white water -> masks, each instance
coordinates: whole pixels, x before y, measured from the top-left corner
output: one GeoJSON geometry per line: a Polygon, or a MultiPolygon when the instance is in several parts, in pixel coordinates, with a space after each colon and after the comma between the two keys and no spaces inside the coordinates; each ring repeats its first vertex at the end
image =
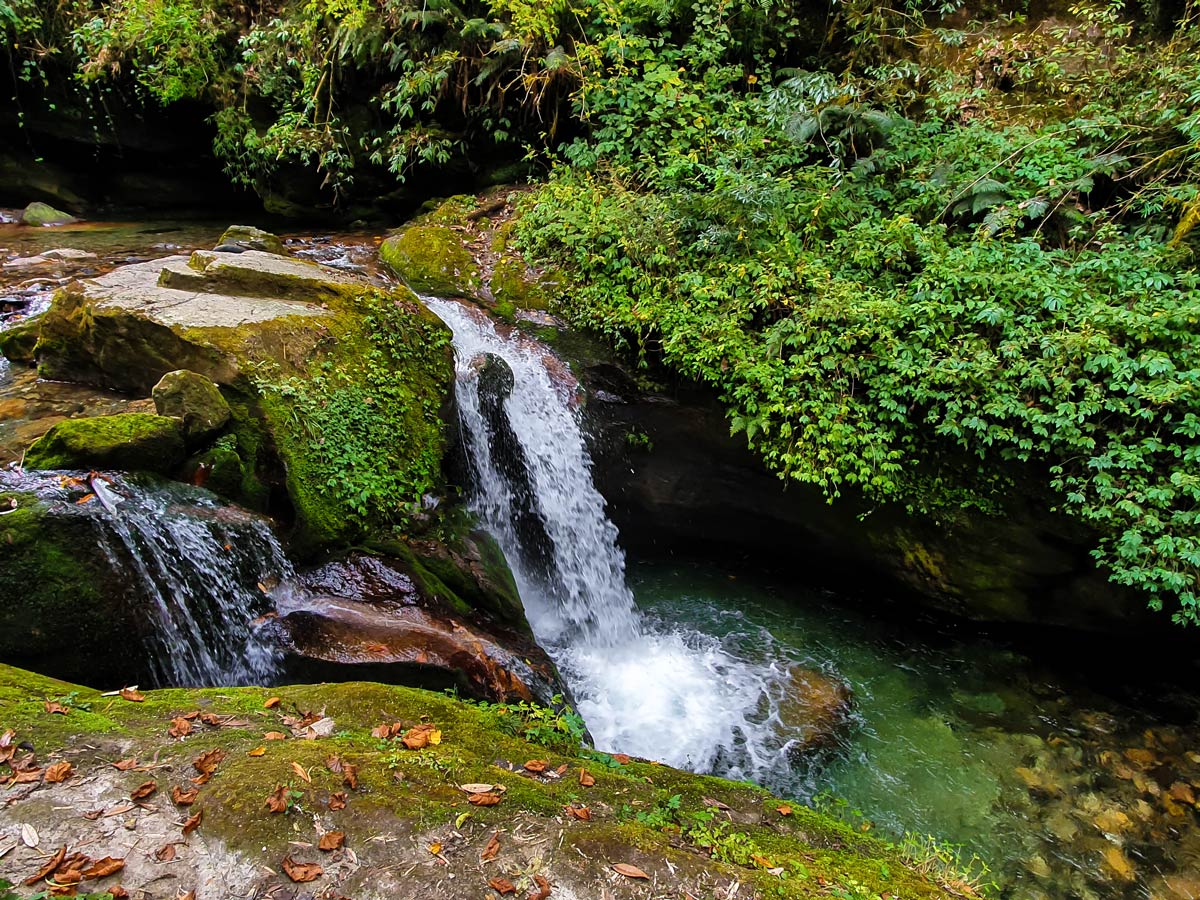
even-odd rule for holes
{"type": "Polygon", "coordinates": [[[787,735],[781,732],[774,710],[787,672],[784,664],[751,664],[727,652],[718,639],[695,631],[659,626],[641,617],[625,580],[625,562],[603,500],[592,481],[591,462],[573,403],[578,388],[564,366],[543,346],[514,329],[504,334],[478,309],[454,301],[426,298],[425,302],[453,331],[457,365],[456,397],[475,484],[474,507],[484,526],[497,538],[511,565],[535,634],[555,660],[570,685],[598,749],[632,754],[699,771],[717,771],[737,777],[764,778],[786,766],[787,735]],[[522,453],[537,511],[552,546],[549,572],[531,571],[511,512],[516,492],[494,457],[498,449],[478,391],[482,354],[499,356],[513,372],[513,390],[502,406],[522,453]]]}

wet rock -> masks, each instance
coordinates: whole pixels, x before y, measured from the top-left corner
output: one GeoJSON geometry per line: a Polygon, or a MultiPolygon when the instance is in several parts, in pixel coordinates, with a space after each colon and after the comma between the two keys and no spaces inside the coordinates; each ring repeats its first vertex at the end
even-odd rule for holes
{"type": "Polygon", "coordinates": [[[1130,860],[1120,848],[1114,845],[1109,845],[1103,850],[1102,855],[1105,871],[1111,879],[1121,882],[1133,882],[1136,878],[1136,871],[1130,860]]]}
{"type": "Polygon", "coordinates": [[[274,234],[252,226],[240,225],[236,225],[228,227],[218,240],[217,249],[227,252],[232,249],[238,252],[246,250],[253,250],[282,255],[286,252],[282,240],[274,234]]]}
{"type": "Polygon", "coordinates": [[[852,694],[848,686],[839,680],[817,670],[796,667],[790,673],[785,694],[779,705],[779,718],[784,727],[795,736],[789,750],[793,755],[802,756],[807,753],[833,744],[849,724],[852,710],[852,694]]]}
{"type": "Polygon", "coordinates": [[[46,226],[67,224],[76,221],[75,217],[69,213],[56,209],[48,204],[41,202],[32,202],[21,212],[20,223],[29,226],[46,226]]]}
{"type": "Polygon", "coordinates": [[[221,431],[231,418],[231,411],[228,403],[214,383],[203,375],[185,370],[179,370],[165,374],[151,391],[158,415],[181,419],[185,440],[192,445],[200,444],[221,431]]]}
{"type": "Polygon", "coordinates": [[[57,424],[31,445],[25,457],[25,467],[32,469],[113,469],[132,471],[170,472],[184,460],[184,441],[180,424],[176,419],[141,413],[125,413],[116,415],[67,420],[57,424]]]}
{"type": "Polygon", "coordinates": [[[41,252],[40,256],[44,258],[59,261],[77,261],[93,259],[97,259],[97,254],[87,251],[71,248],[58,248],[41,252]]]}
{"type": "Polygon", "coordinates": [[[20,322],[0,332],[0,354],[11,361],[26,363],[32,363],[35,358],[35,349],[40,329],[40,323],[34,319],[20,322]]]}
{"type": "Polygon", "coordinates": [[[380,259],[416,293],[446,297],[476,297],[482,284],[480,272],[471,254],[451,227],[439,224],[424,224],[411,226],[385,240],[380,248],[380,259]]]}

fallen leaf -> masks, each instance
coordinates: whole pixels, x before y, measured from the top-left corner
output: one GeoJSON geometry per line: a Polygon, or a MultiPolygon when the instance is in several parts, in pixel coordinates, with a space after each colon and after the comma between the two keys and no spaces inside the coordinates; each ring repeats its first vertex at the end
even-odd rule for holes
{"type": "Polygon", "coordinates": [[[265,709],[273,709],[280,706],[281,698],[274,696],[265,701],[263,705],[265,709]]]}
{"type": "Polygon", "coordinates": [[[337,755],[330,755],[325,759],[325,764],[328,771],[335,774],[340,774],[343,770],[343,766],[340,757],[337,755]]]}
{"type": "MultiPolygon", "coordinates": [[[[131,896],[126,889],[121,885],[118,885],[106,888],[106,892],[115,900],[127,900],[131,896]]],[[[191,899],[194,900],[194,894],[191,899]]]]}
{"type": "Polygon", "coordinates": [[[459,786],[461,790],[469,794],[474,794],[485,793],[493,790],[494,785],[481,783],[467,783],[459,786]]]}
{"type": "Polygon", "coordinates": [[[264,739],[268,741],[273,741],[286,740],[287,736],[285,733],[271,731],[265,734],[264,739]]]}
{"type": "Polygon", "coordinates": [[[96,810],[91,810],[82,814],[82,817],[90,821],[95,821],[102,817],[103,813],[103,809],[94,809],[96,810]]]}
{"type": "Polygon", "coordinates": [[[203,775],[210,776],[214,773],[219,764],[223,761],[226,755],[224,750],[217,748],[208,751],[196,757],[193,761],[193,767],[203,775]]]}
{"type": "Polygon", "coordinates": [[[386,739],[390,737],[391,733],[390,725],[385,724],[381,724],[371,730],[371,737],[378,739],[386,739]]]}
{"type": "Polygon", "coordinates": [[[122,760],[112,764],[112,767],[120,771],[127,771],[137,766],[137,761],[134,757],[128,759],[122,760]]]}
{"type": "Polygon", "coordinates": [[[501,801],[500,795],[492,792],[484,792],[486,793],[473,794],[468,797],[468,802],[475,806],[488,807],[498,805],[501,801]]]}
{"type": "Polygon", "coordinates": [[[177,784],[172,789],[172,801],[176,804],[182,806],[187,806],[192,804],[196,799],[199,793],[197,788],[189,788],[185,789],[177,784]]]}
{"type": "Polygon", "coordinates": [[[595,783],[595,778],[585,769],[581,768],[579,778],[580,785],[586,787],[592,787],[595,783]]]}
{"type": "Polygon", "coordinates": [[[327,831],[321,837],[318,846],[319,850],[328,852],[337,850],[343,847],[345,839],[345,834],[341,831],[327,831]]]}
{"type": "Polygon", "coordinates": [[[275,814],[280,813],[285,813],[288,808],[288,791],[283,785],[277,785],[275,789],[266,799],[265,804],[271,813],[275,814]]]}
{"type": "Polygon", "coordinates": [[[45,771],[43,777],[45,782],[50,783],[60,783],[64,781],[73,774],[73,768],[71,763],[64,761],[49,766],[45,771]]]}
{"type": "Polygon", "coordinates": [[[185,714],[181,717],[191,721],[195,721],[200,715],[200,710],[196,710],[185,714]]]}
{"type": "Polygon", "coordinates": [[[260,746],[247,752],[247,755],[251,757],[260,757],[266,754],[266,750],[265,746],[260,746]]]}
{"type": "Polygon", "coordinates": [[[633,865],[624,863],[613,864],[612,869],[622,875],[634,879],[649,879],[649,876],[639,868],[633,865]]]}
{"type": "Polygon", "coordinates": [[[18,771],[16,775],[8,782],[13,785],[34,783],[40,781],[43,775],[43,770],[40,768],[18,771]]]}
{"type": "Polygon", "coordinates": [[[36,848],[40,842],[40,838],[37,831],[32,825],[26,824],[22,824],[20,828],[21,841],[29,848],[36,848]]]}
{"type": "Polygon", "coordinates": [[[183,717],[177,717],[172,719],[168,732],[169,737],[176,738],[184,737],[188,735],[192,732],[193,728],[191,721],[183,717]]]}
{"type": "Polygon", "coordinates": [[[722,801],[713,798],[706,797],[702,798],[702,803],[705,807],[717,809],[723,811],[727,811],[731,809],[731,807],[722,801]]]}
{"type": "Polygon", "coordinates": [[[131,702],[142,703],[145,699],[145,695],[141,693],[134,688],[127,687],[120,690],[119,695],[122,699],[131,702]]]}
{"type": "Polygon", "coordinates": [[[44,705],[45,711],[49,714],[58,714],[65,715],[69,714],[69,709],[56,701],[45,701],[44,705]]]}
{"type": "MultiPolygon", "coordinates": [[[[24,886],[32,886],[40,882],[56,870],[66,857],[67,848],[64,844],[33,876],[31,876],[24,881],[24,886]]],[[[22,837],[24,840],[24,828],[28,826],[22,826],[22,837]]],[[[31,844],[26,846],[37,846],[31,844]]]]}
{"type": "Polygon", "coordinates": [[[761,855],[757,854],[752,854],[751,859],[754,863],[762,868],[767,869],[775,868],[773,862],[761,855]]]}
{"type": "Polygon", "coordinates": [[[320,877],[323,873],[323,868],[319,865],[312,863],[298,863],[289,856],[283,859],[282,864],[283,871],[293,882],[300,883],[310,882],[320,877]]]}
{"type": "Polygon", "coordinates": [[[196,895],[194,890],[185,891],[181,888],[179,888],[175,897],[174,900],[196,900],[196,895]]]}
{"type": "Polygon", "coordinates": [[[203,813],[202,809],[201,811],[187,818],[182,827],[182,834],[186,836],[190,834],[200,826],[203,813]]]}
{"type": "Polygon", "coordinates": [[[140,785],[130,793],[130,799],[134,801],[140,801],[145,799],[155,793],[158,789],[157,783],[153,780],[148,780],[140,785]]]}
{"type": "Polygon", "coordinates": [[[627,764],[631,761],[631,757],[622,753],[613,754],[613,759],[617,762],[623,765],[627,764]]]}
{"type": "Polygon", "coordinates": [[[331,810],[340,810],[346,808],[347,802],[347,796],[345,792],[337,792],[330,795],[328,802],[328,808],[331,810]]]}
{"type": "Polygon", "coordinates": [[[76,505],[83,505],[95,501],[97,498],[94,493],[89,493],[74,501],[76,505]]]}
{"type": "Polygon", "coordinates": [[[223,722],[227,720],[213,713],[202,713],[200,716],[200,721],[204,724],[211,727],[220,727],[223,722]]]}
{"type": "Polygon", "coordinates": [[[174,860],[177,855],[176,845],[172,842],[159,848],[154,854],[156,860],[160,862],[169,862],[174,860]]]}
{"type": "Polygon", "coordinates": [[[409,729],[402,738],[402,742],[407,749],[414,750],[422,749],[427,746],[441,744],[441,732],[433,724],[422,724],[409,729]]]}
{"type": "Polygon", "coordinates": [[[569,767],[568,763],[563,763],[558,767],[554,770],[554,774],[560,777],[565,774],[569,767]]]}
{"type": "Polygon", "coordinates": [[[527,900],[546,900],[551,894],[551,887],[548,881],[544,876],[536,875],[534,880],[539,890],[530,893],[527,900]]]}
{"type": "Polygon", "coordinates": [[[586,807],[577,807],[569,805],[563,808],[569,816],[578,820],[585,821],[591,821],[591,816],[590,810],[586,807]]]}
{"type": "Polygon", "coordinates": [[[348,764],[343,764],[343,785],[353,790],[358,789],[358,765],[348,764]]]}
{"type": "Polygon", "coordinates": [[[439,842],[435,842],[428,847],[429,852],[434,855],[440,854],[442,849],[442,844],[439,842]]]}
{"type": "Polygon", "coordinates": [[[125,868],[125,858],[120,858],[105,857],[95,861],[82,871],[82,879],[98,879],[108,877],[125,868]]]}
{"type": "Polygon", "coordinates": [[[501,846],[497,831],[492,835],[480,856],[481,861],[486,862],[494,860],[497,858],[501,846]]]}
{"type": "Polygon", "coordinates": [[[524,763],[523,768],[527,771],[537,774],[545,772],[548,764],[543,760],[530,760],[524,763]]]}
{"type": "Polygon", "coordinates": [[[297,762],[293,761],[291,765],[293,770],[297,776],[310,785],[312,782],[311,777],[305,769],[297,762]]]}
{"type": "Polygon", "coordinates": [[[787,805],[782,805],[777,807],[777,811],[780,815],[785,817],[792,815],[793,811],[791,807],[787,805]]]}
{"type": "Polygon", "coordinates": [[[490,888],[502,895],[515,894],[516,888],[512,882],[502,877],[496,877],[489,880],[488,885],[490,888]]]}

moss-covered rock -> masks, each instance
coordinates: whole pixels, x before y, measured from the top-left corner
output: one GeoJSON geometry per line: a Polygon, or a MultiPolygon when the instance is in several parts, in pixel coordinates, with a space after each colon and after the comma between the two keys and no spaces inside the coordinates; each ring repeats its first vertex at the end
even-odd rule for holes
{"type": "Polygon", "coordinates": [[[20,220],[21,224],[38,227],[67,224],[76,220],[74,216],[69,213],[57,209],[44,202],[32,202],[21,213],[20,220]]]}
{"type": "MultiPolygon", "coordinates": [[[[544,878],[553,896],[646,900],[650,886],[614,872],[614,864],[636,865],[652,880],[654,896],[710,897],[737,883],[740,896],[804,900],[828,896],[930,899],[972,895],[965,886],[941,885],[882,843],[802,806],[747,785],[583,750],[547,717],[531,722],[517,709],[480,708],[435,693],[363,683],[146,692],[143,702],[131,702],[0,666],[0,729],[13,728],[15,742],[32,741],[38,766],[57,760],[71,763],[76,772],[62,783],[12,789],[6,815],[35,828],[44,848],[67,844],[97,858],[110,855],[126,860],[120,876],[96,884],[102,890],[120,881],[132,893],[165,880],[187,891],[202,885],[215,896],[269,895],[294,889],[282,872],[285,858],[321,866],[307,890],[368,900],[403,897],[442,900],[485,897],[489,878],[508,878],[524,896],[544,878]],[[173,860],[156,859],[154,852],[127,852],[128,840],[114,838],[111,819],[83,814],[128,803],[130,792],[151,778],[163,799],[127,810],[141,847],[180,844],[173,860]],[[189,788],[202,754],[214,751],[215,767],[184,814],[165,799],[174,787],[189,788]],[[416,751],[370,732],[393,722],[398,736],[422,722],[436,727],[438,741],[416,751]],[[227,719],[231,727],[208,727],[198,720],[185,738],[168,737],[172,718],[196,712],[227,719]],[[300,735],[320,715],[331,725],[307,740],[262,740],[266,731],[300,735]],[[477,805],[459,785],[495,785],[496,805],[477,805]],[[128,758],[156,761],[154,771],[119,771],[109,761],[128,758]],[[347,851],[315,849],[323,833],[341,831],[347,851]],[[60,697],[70,701],[68,715],[49,715],[43,701],[60,697]],[[526,760],[543,760],[548,774],[537,775],[522,768],[526,760]],[[197,815],[195,831],[181,836],[179,820],[197,815]],[[523,740],[527,726],[538,726],[542,744],[523,740]],[[481,852],[494,840],[493,862],[481,861],[481,852]],[[280,797],[277,813],[267,806],[271,795],[280,797]]],[[[21,882],[44,865],[45,854],[19,843],[0,862],[0,877],[21,882]]]]}
{"type": "Polygon", "coordinates": [[[164,375],[151,391],[158,415],[176,418],[181,421],[185,439],[192,445],[198,444],[220,432],[231,419],[231,409],[215,384],[205,376],[185,370],[178,370],[164,375]]]}
{"type": "Polygon", "coordinates": [[[20,322],[13,326],[0,332],[0,354],[13,362],[33,363],[35,359],[35,349],[40,329],[40,321],[36,318],[20,322]]]}
{"type": "Polygon", "coordinates": [[[281,255],[286,252],[282,241],[278,236],[253,226],[241,225],[233,225],[226,229],[217,242],[217,247],[237,248],[243,250],[254,250],[281,255]]]}
{"type": "Polygon", "coordinates": [[[168,473],[184,459],[184,444],[182,428],[178,420],[169,417],[139,413],[125,413],[117,415],[72,419],[60,423],[31,445],[25,457],[25,466],[32,469],[111,469],[168,473]]]}
{"type": "Polygon", "coordinates": [[[380,247],[380,256],[384,263],[413,290],[422,294],[450,297],[476,297],[483,284],[481,274],[470,252],[452,228],[442,224],[422,224],[409,227],[387,238],[380,247]]]}

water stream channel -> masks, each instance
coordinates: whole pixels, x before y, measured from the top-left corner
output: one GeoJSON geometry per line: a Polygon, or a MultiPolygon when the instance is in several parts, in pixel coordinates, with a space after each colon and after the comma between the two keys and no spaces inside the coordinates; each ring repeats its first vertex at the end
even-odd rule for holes
{"type": "MultiPolygon", "coordinates": [[[[457,400],[473,484],[473,509],[510,561],[536,635],[562,669],[598,747],[757,782],[840,815],[893,840],[933,838],[987,861],[1000,896],[1017,900],[1108,900],[1112,898],[1200,899],[1200,837],[1193,804],[1200,791],[1200,734],[1197,696],[1182,688],[1143,705],[1130,693],[1095,689],[1001,644],[974,637],[949,637],[878,620],[843,599],[796,581],[723,561],[628,559],[595,485],[579,410],[580,390],[566,366],[544,345],[462,303],[428,298],[427,305],[453,329],[458,373],[457,400]],[[854,699],[850,724],[836,745],[797,756],[802,737],[788,714],[790,681],[798,671],[818,671],[847,684],[854,699]]],[[[173,527],[168,501],[117,480],[96,491],[113,518],[106,547],[159,586],[163,628],[205,629],[178,620],[178,608],[203,611],[205,602],[177,603],[172,596],[195,593],[195,581],[228,582],[216,567],[230,563],[193,542],[194,530],[173,527]]],[[[165,680],[269,678],[270,659],[251,647],[253,640],[231,594],[209,609],[234,624],[213,655],[190,661],[188,672],[163,672],[165,680]]],[[[174,232],[145,228],[54,237],[100,254],[92,269],[212,241],[209,228],[174,232]]],[[[364,235],[302,242],[293,249],[347,266],[368,266],[373,247],[364,235]]],[[[288,572],[273,536],[242,530],[239,552],[260,553],[263,572],[288,572]]],[[[10,271],[3,277],[11,310],[27,310],[32,290],[10,271]]],[[[214,546],[227,542],[222,517],[213,515],[208,528],[214,546]]],[[[0,237],[10,259],[37,250],[0,237]]],[[[0,399],[18,378],[0,361],[0,399]]],[[[206,509],[205,491],[194,491],[193,506],[206,509]]]]}

